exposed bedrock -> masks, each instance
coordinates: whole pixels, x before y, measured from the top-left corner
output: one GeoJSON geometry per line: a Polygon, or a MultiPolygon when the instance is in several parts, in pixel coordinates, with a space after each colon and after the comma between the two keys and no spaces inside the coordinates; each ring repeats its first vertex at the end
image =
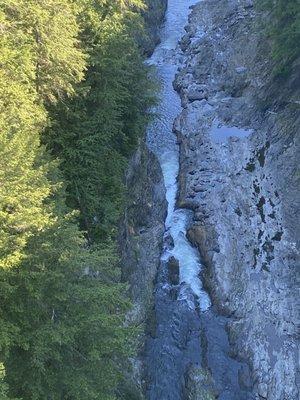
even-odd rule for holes
{"type": "Polygon", "coordinates": [[[146,54],[150,55],[154,51],[155,47],[160,41],[160,28],[163,21],[167,6],[167,0],[145,0],[146,9],[143,13],[147,35],[148,37],[143,38],[142,42],[142,46],[146,54]]]}
{"type": "Polygon", "coordinates": [[[141,328],[141,333],[138,339],[138,355],[130,360],[127,381],[123,390],[129,399],[143,399],[142,380],[142,361],[141,354],[144,345],[146,324],[153,307],[153,288],[159,265],[164,231],[164,222],[167,210],[167,203],[165,199],[165,191],[161,169],[156,158],[147,148],[143,140],[131,161],[126,176],[126,186],[128,191],[127,204],[121,226],[119,238],[123,280],[129,283],[129,288],[133,305],[133,309],[128,316],[128,323],[141,328]]]}
{"type": "MultiPolygon", "coordinates": [[[[261,40],[258,19],[251,0],[205,0],[194,7],[181,45],[184,55],[184,64],[173,85],[181,95],[183,110],[173,126],[180,145],[180,165],[178,206],[194,209],[194,222],[189,232],[189,239],[198,247],[205,265],[205,283],[218,310],[226,319],[230,343],[234,351],[234,356],[250,363],[256,399],[281,400],[297,400],[299,396],[297,368],[297,334],[299,295],[297,289],[299,280],[300,196],[300,138],[299,85],[296,74],[292,74],[289,81],[283,84],[272,80],[271,74],[272,64],[267,55],[266,40],[261,40]]],[[[194,392],[198,386],[188,380],[194,392]]],[[[200,380],[210,382],[205,374],[200,380]]]]}

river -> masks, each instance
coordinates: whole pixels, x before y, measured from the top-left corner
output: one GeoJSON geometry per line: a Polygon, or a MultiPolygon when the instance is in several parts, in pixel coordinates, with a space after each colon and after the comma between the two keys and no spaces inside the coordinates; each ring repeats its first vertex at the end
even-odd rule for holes
{"type": "Polygon", "coordinates": [[[156,323],[157,329],[155,337],[149,339],[147,347],[146,361],[147,367],[147,381],[151,382],[147,391],[149,400],[182,400],[184,383],[184,374],[188,366],[192,363],[199,364],[201,359],[200,348],[200,326],[199,311],[206,311],[210,306],[210,300],[207,294],[203,289],[200,277],[201,265],[198,251],[190,244],[186,237],[186,232],[193,213],[186,209],[176,209],[176,197],[178,189],[177,178],[179,170],[179,150],[173,130],[173,124],[176,117],[181,112],[181,104],[179,96],[173,89],[173,83],[176,72],[181,62],[181,53],[178,43],[184,32],[184,27],[187,23],[191,5],[195,4],[196,0],[169,0],[165,23],[161,33],[161,41],[148,63],[156,66],[158,76],[161,83],[160,103],[156,110],[157,118],[149,129],[147,138],[148,146],[156,155],[160,162],[163,173],[166,190],[166,197],[168,204],[168,211],[165,223],[164,249],[161,259],[161,266],[158,275],[155,293],[156,323]],[[168,263],[173,256],[179,263],[179,282],[171,283],[169,278],[168,263]]]}
{"type": "MultiPolygon", "coordinates": [[[[227,319],[217,314],[213,307],[209,296],[203,288],[201,277],[202,266],[198,250],[190,244],[186,236],[187,230],[194,216],[192,210],[176,208],[176,199],[178,190],[179,156],[179,149],[173,129],[174,120],[182,110],[179,96],[172,87],[176,73],[182,62],[183,57],[178,43],[184,34],[191,6],[198,2],[194,0],[169,0],[165,23],[161,33],[161,41],[148,63],[154,65],[161,83],[160,102],[156,110],[157,117],[148,130],[147,143],[149,148],[158,158],[163,172],[168,210],[165,225],[164,243],[160,266],[157,276],[154,295],[155,305],[153,312],[151,333],[147,340],[144,357],[145,381],[146,396],[148,400],[179,400],[197,398],[188,396],[186,388],[191,369],[210,371],[218,400],[243,400],[252,398],[248,392],[240,388],[239,378],[241,374],[248,375],[248,367],[230,357],[230,348],[226,331],[227,319]]],[[[214,399],[203,390],[203,398],[214,399]]]]}

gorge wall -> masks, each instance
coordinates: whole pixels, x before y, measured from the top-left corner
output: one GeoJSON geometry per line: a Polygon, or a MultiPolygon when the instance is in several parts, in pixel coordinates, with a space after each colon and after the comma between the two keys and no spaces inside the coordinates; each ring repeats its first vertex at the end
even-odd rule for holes
{"type": "Polygon", "coordinates": [[[297,384],[297,337],[298,305],[299,257],[300,172],[299,165],[300,147],[299,76],[295,70],[288,82],[273,81],[268,45],[260,32],[258,16],[251,0],[205,0],[193,8],[186,34],[180,43],[184,54],[184,66],[177,76],[175,87],[181,94],[183,109],[174,126],[180,145],[180,188],[178,205],[194,209],[194,223],[189,232],[190,240],[197,246],[206,265],[205,282],[214,303],[220,312],[230,317],[228,324],[229,337],[235,355],[239,358],[250,361],[254,390],[258,399],[282,400],[297,399],[299,394],[297,384]]]}
{"type": "Polygon", "coordinates": [[[125,178],[128,191],[127,204],[121,226],[119,237],[123,280],[129,282],[129,289],[133,307],[128,316],[128,323],[140,329],[136,344],[137,356],[130,359],[128,365],[127,383],[122,390],[128,395],[128,399],[143,399],[143,348],[145,344],[149,321],[153,306],[153,295],[154,285],[160,261],[164,229],[164,223],[167,206],[163,178],[160,166],[156,158],[147,148],[143,140],[131,161],[125,178]]]}
{"type": "MultiPolygon", "coordinates": [[[[296,70],[286,82],[275,81],[272,76],[272,61],[269,56],[269,45],[263,38],[258,15],[251,0],[204,0],[193,6],[187,27],[176,56],[181,58],[181,66],[173,86],[181,96],[182,110],[174,122],[174,132],[177,136],[180,153],[180,165],[178,183],[177,207],[192,210],[193,218],[188,233],[189,241],[199,250],[204,267],[201,277],[213,303],[211,311],[199,313],[201,361],[199,366],[191,365],[183,377],[185,387],[179,398],[191,400],[249,400],[297,400],[299,396],[299,379],[297,345],[299,340],[297,326],[299,321],[297,280],[299,276],[300,150],[299,75],[296,70]]],[[[128,318],[132,323],[143,327],[139,340],[139,356],[131,360],[133,371],[134,398],[143,398],[145,394],[145,372],[147,368],[144,348],[147,338],[154,336],[157,322],[153,312],[155,286],[160,264],[167,209],[162,171],[157,158],[142,144],[130,163],[126,179],[129,195],[120,237],[124,280],[129,281],[134,308],[128,318]]]]}
{"type": "Polygon", "coordinates": [[[142,46],[147,55],[151,55],[154,50],[156,45],[160,42],[160,28],[163,21],[164,17],[167,7],[167,0],[145,0],[146,8],[143,14],[145,20],[145,24],[147,36],[143,41],[142,46]]]}

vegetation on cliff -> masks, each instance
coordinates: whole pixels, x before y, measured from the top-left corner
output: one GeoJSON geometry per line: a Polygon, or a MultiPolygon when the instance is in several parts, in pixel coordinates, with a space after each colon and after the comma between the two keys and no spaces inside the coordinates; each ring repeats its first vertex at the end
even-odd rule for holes
{"type": "Polygon", "coordinates": [[[300,57],[300,0],[263,0],[257,2],[258,7],[269,12],[271,18],[266,20],[268,25],[266,27],[267,31],[272,42],[273,52],[273,56],[276,62],[275,74],[286,75],[290,74],[293,63],[300,57]]]}
{"type": "Polygon", "coordinates": [[[122,178],[127,159],[135,147],[147,120],[145,111],[153,101],[153,89],[147,78],[147,70],[143,63],[136,39],[142,32],[142,22],[139,10],[144,7],[140,0],[123,1],[87,0],[0,0],[0,392],[1,398],[31,400],[61,400],[114,399],[116,386],[121,378],[120,359],[130,353],[132,330],[124,324],[124,317],[130,305],[125,295],[127,289],[120,282],[118,261],[114,247],[116,225],[122,206],[124,190],[122,178]]]}

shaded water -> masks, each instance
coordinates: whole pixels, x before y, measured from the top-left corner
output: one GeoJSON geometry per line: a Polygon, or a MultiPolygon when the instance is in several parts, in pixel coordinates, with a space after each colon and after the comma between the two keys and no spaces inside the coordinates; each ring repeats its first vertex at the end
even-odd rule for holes
{"type": "Polygon", "coordinates": [[[159,116],[148,131],[148,146],[156,155],[160,162],[165,182],[168,211],[165,223],[166,227],[163,252],[155,290],[155,307],[154,314],[155,326],[147,344],[145,359],[146,368],[147,396],[149,400],[181,400],[184,395],[184,377],[189,364],[200,364],[201,356],[199,306],[204,311],[211,305],[208,295],[202,288],[202,284],[199,274],[201,270],[201,264],[197,250],[191,246],[186,237],[186,232],[192,216],[190,211],[181,209],[175,209],[177,190],[177,178],[179,170],[179,150],[173,130],[174,120],[181,110],[181,103],[178,95],[174,90],[172,85],[180,62],[180,51],[177,43],[184,33],[184,27],[188,20],[189,7],[197,2],[196,0],[169,0],[166,22],[161,35],[162,42],[155,51],[149,62],[157,67],[157,71],[161,84],[160,104],[157,110],[159,116]],[[179,262],[179,280],[178,285],[170,284],[168,270],[168,261],[173,255],[179,262]]]}

